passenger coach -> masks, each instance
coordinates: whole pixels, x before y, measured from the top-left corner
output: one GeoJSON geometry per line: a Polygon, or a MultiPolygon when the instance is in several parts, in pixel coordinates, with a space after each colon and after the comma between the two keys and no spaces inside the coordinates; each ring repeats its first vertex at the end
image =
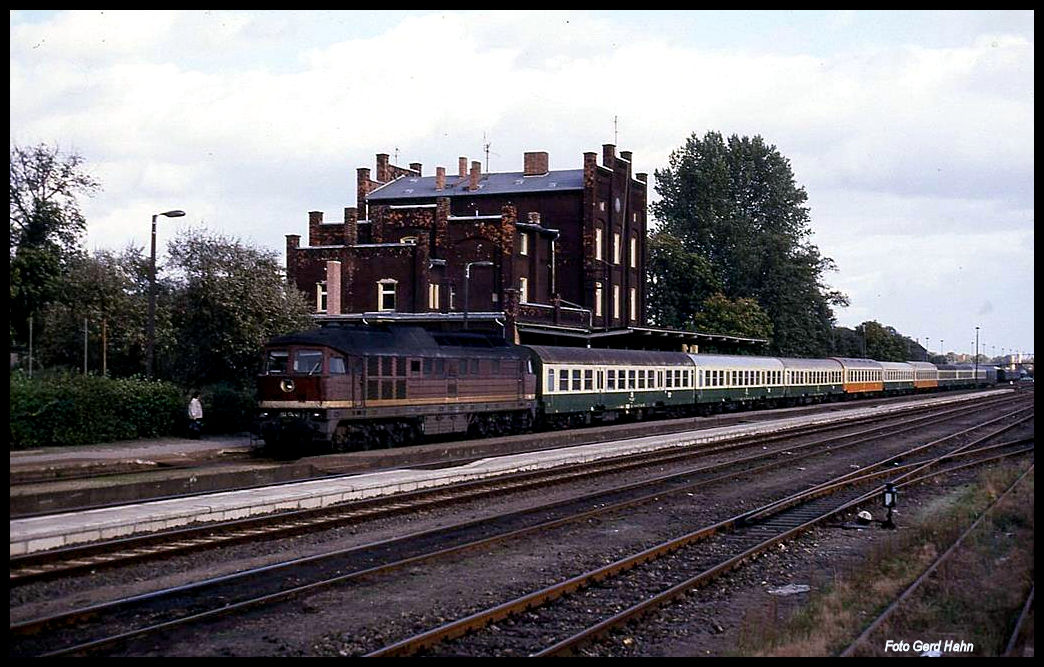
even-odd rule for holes
{"type": "Polygon", "coordinates": [[[696,370],[697,405],[700,412],[712,411],[725,404],[763,401],[773,404],[779,403],[785,396],[784,364],[778,359],[770,357],[730,355],[690,354],[688,356],[696,370]]]}
{"type": "Polygon", "coordinates": [[[834,357],[843,366],[842,380],[846,396],[865,395],[884,392],[883,368],[880,362],[868,359],[844,358],[834,357]]]}
{"type": "Polygon", "coordinates": [[[586,424],[595,421],[612,421],[623,416],[643,417],[649,414],[681,415],[694,404],[694,371],[688,356],[683,353],[538,346],[527,346],[533,355],[540,383],[540,397],[544,419],[551,425],[557,426],[586,424]]]}

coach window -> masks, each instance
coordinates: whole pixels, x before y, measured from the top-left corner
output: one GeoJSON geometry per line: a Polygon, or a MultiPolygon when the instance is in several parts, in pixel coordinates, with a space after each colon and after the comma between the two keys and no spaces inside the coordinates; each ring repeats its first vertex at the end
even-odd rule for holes
{"type": "Polygon", "coordinates": [[[554,392],[555,377],[555,373],[554,369],[549,368],[547,371],[547,380],[546,391],[550,392],[554,392]]]}
{"type": "Polygon", "coordinates": [[[628,370],[628,388],[632,390],[636,388],[636,370],[628,370]]]}
{"type": "Polygon", "coordinates": [[[666,376],[665,388],[669,389],[673,388],[673,376],[676,371],[668,370],[666,376]]]}
{"type": "Polygon", "coordinates": [[[584,390],[589,391],[593,389],[593,370],[584,370],[584,390]]]}
{"type": "Polygon", "coordinates": [[[565,369],[561,369],[559,372],[559,391],[568,391],[569,387],[569,372],[565,369]]]}
{"type": "Polygon", "coordinates": [[[581,391],[581,371],[578,369],[572,369],[572,391],[581,391]]]}
{"type": "Polygon", "coordinates": [[[616,372],[613,368],[607,371],[607,390],[615,390],[616,386],[616,372]]]}
{"type": "Polygon", "coordinates": [[[638,371],[638,389],[646,389],[646,372],[643,368],[638,371]]]}

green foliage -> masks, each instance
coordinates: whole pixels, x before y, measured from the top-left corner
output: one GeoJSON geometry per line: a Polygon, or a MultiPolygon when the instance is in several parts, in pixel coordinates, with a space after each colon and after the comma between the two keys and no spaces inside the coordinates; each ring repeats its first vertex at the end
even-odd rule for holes
{"type": "MultiPolygon", "coordinates": [[[[697,256],[707,263],[725,299],[753,299],[772,321],[772,353],[784,356],[824,356],[830,349],[833,306],[848,304],[845,296],[822,285],[822,274],[835,268],[831,259],[821,257],[816,247],[807,241],[810,234],[806,192],[795,184],[789,161],[763,139],[733,136],[726,141],[720,133],[710,132],[701,140],[693,134],[682,147],[671,154],[668,168],[655,171],[660,200],[649,204],[665,235],[675,238],[682,246],[669,257],[697,256]]],[[[650,282],[666,281],[684,286],[685,262],[676,259],[661,266],[650,266],[650,282]]],[[[679,310],[705,303],[709,294],[698,293],[696,298],[672,297],[679,310]]],[[[686,320],[696,315],[696,309],[669,315],[686,320]]],[[[703,290],[704,280],[692,281],[697,289],[703,290]]]]}
{"type": "Polygon", "coordinates": [[[882,325],[875,321],[866,321],[854,329],[838,327],[834,330],[834,339],[832,349],[832,354],[845,357],[868,358],[880,361],[905,361],[922,359],[923,348],[909,338],[899,333],[892,327],[882,325]]]}
{"type": "Polygon", "coordinates": [[[169,245],[170,268],[177,275],[172,282],[171,325],[173,340],[165,340],[158,355],[166,358],[166,375],[186,386],[225,382],[244,387],[253,381],[262,346],[271,337],[311,326],[310,307],[297,290],[287,288],[274,253],[245,245],[237,240],[199,230],[189,230],[179,234],[169,245]]]}
{"type": "Polygon", "coordinates": [[[255,390],[240,387],[227,383],[220,383],[201,389],[201,400],[203,404],[205,429],[209,433],[239,433],[249,431],[256,403],[255,390]]]}
{"type": "Polygon", "coordinates": [[[747,298],[729,299],[720,292],[706,299],[693,319],[694,328],[698,331],[711,331],[725,335],[753,338],[771,339],[773,326],[768,316],[755,300],[747,298]]]}
{"type": "Polygon", "coordinates": [[[650,321],[658,326],[668,328],[684,328],[691,327],[692,314],[698,311],[702,302],[722,289],[709,261],[701,255],[687,250],[680,239],[662,232],[654,232],[648,237],[647,248],[648,252],[646,296],[650,321]]]}
{"type": "Polygon", "coordinates": [[[184,420],[186,401],[181,390],[171,383],[137,378],[115,379],[92,376],[64,374],[30,378],[21,373],[13,373],[10,379],[10,405],[11,449],[22,449],[46,446],[81,445],[130,439],[168,435],[174,432],[184,420]]]}
{"type": "Polygon", "coordinates": [[[79,210],[77,196],[81,194],[92,195],[100,185],[82,170],[83,158],[75,154],[62,154],[59,149],[41,144],[30,148],[15,146],[10,150],[10,249],[11,269],[10,332],[16,342],[27,340],[28,320],[60,293],[59,279],[68,271],[67,262],[81,253],[81,239],[87,224],[79,210]]]}
{"type": "Polygon", "coordinates": [[[34,336],[37,361],[46,368],[81,369],[83,364],[84,320],[88,320],[88,368],[94,371],[106,370],[111,376],[129,376],[144,371],[145,328],[147,296],[147,260],[139,248],[129,247],[119,254],[100,250],[92,256],[81,256],[70,262],[70,271],[63,281],[61,296],[44,308],[38,321],[43,324],[40,335],[34,336]]]}

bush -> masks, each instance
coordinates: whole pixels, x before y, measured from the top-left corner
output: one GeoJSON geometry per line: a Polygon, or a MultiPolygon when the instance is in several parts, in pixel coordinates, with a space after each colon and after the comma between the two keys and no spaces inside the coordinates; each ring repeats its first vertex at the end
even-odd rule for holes
{"type": "Polygon", "coordinates": [[[10,377],[10,402],[11,450],[48,446],[79,445],[170,435],[184,423],[187,402],[178,386],[167,382],[137,378],[114,379],[105,377],[64,374],[47,377],[28,378],[24,373],[16,372],[10,377]]]}
{"type": "Polygon", "coordinates": [[[201,392],[201,400],[203,404],[203,419],[205,432],[215,434],[225,434],[245,432],[249,430],[256,404],[254,390],[242,388],[229,384],[222,383],[204,387],[201,392]]]}

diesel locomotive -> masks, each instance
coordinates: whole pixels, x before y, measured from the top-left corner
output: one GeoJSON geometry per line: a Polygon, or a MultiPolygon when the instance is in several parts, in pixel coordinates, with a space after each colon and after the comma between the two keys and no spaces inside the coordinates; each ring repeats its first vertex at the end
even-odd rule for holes
{"type": "Polygon", "coordinates": [[[264,442],[264,451],[281,457],[408,445],[428,436],[455,434],[483,437],[622,420],[706,414],[743,407],[779,407],[823,401],[990,385],[998,379],[986,366],[936,365],[924,362],[886,362],[846,358],[806,359],[510,344],[495,335],[467,332],[435,332],[408,326],[331,325],[274,338],[264,348],[264,363],[257,385],[259,402],[254,431],[264,442]]]}

